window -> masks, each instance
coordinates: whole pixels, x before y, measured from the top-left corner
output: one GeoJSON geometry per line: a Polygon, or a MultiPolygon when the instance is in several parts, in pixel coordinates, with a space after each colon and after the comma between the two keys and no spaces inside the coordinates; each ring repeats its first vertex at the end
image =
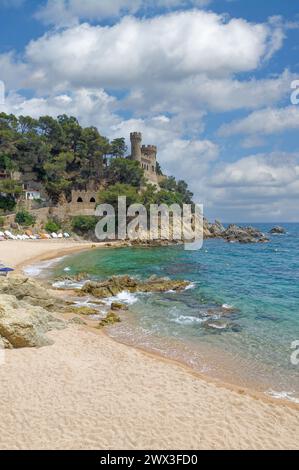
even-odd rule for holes
{"type": "Polygon", "coordinates": [[[95,203],[96,201],[94,197],[93,196],[90,200],[90,203],[95,203]]]}
{"type": "Polygon", "coordinates": [[[77,200],[77,203],[83,203],[83,200],[80,196],[77,200]]]}

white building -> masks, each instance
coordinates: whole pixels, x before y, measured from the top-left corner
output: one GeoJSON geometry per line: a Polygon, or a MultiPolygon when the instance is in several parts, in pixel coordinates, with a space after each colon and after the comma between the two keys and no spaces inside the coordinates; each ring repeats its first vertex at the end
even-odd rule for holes
{"type": "Polygon", "coordinates": [[[25,193],[25,200],[36,200],[41,199],[41,193],[39,191],[31,190],[26,190],[25,193]]]}

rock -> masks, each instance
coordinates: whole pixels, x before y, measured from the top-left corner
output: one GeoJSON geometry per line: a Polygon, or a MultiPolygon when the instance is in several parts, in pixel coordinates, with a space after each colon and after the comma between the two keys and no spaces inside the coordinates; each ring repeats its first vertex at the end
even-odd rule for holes
{"type": "Polygon", "coordinates": [[[104,327],[113,325],[113,324],[121,322],[121,320],[119,316],[114,313],[116,312],[110,311],[107,315],[99,324],[99,328],[103,328],[104,327]]]}
{"type": "Polygon", "coordinates": [[[211,235],[215,237],[221,237],[222,234],[225,230],[224,226],[222,225],[220,221],[216,220],[214,224],[210,224],[208,225],[208,229],[211,235]]]}
{"type": "Polygon", "coordinates": [[[4,278],[0,278],[0,294],[6,294],[15,296],[19,300],[23,300],[29,304],[35,306],[39,306],[48,310],[53,311],[56,309],[59,310],[63,302],[51,296],[47,290],[35,281],[26,277],[20,276],[16,276],[14,277],[4,278]]]}
{"type": "Polygon", "coordinates": [[[128,310],[128,307],[126,305],[119,302],[112,302],[111,306],[111,310],[128,310]]]}
{"type": "Polygon", "coordinates": [[[74,317],[68,321],[69,324],[86,325],[88,324],[84,321],[84,320],[79,317],[74,317]]]}
{"type": "Polygon", "coordinates": [[[80,306],[75,306],[71,307],[66,307],[65,309],[65,313],[74,313],[79,315],[88,316],[97,315],[100,313],[95,309],[90,307],[80,306]]]}
{"type": "Polygon", "coordinates": [[[272,234],[286,234],[286,230],[283,227],[277,226],[271,229],[269,233],[272,234]]]}
{"type": "Polygon", "coordinates": [[[207,329],[221,330],[225,330],[228,329],[230,323],[224,320],[212,320],[204,323],[204,327],[207,329]]]}
{"type": "Polygon", "coordinates": [[[264,234],[257,229],[253,227],[242,227],[232,224],[226,229],[219,220],[216,220],[214,224],[209,223],[206,219],[204,219],[203,230],[205,239],[210,238],[221,238],[231,243],[241,243],[245,244],[250,243],[259,243],[268,242],[269,240],[264,234]]]}
{"type": "Polygon", "coordinates": [[[101,298],[105,298],[115,296],[120,293],[126,291],[133,293],[138,292],[166,292],[171,290],[178,291],[184,290],[190,283],[186,281],[176,280],[172,280],[165,278],[154,278],[144,281],[140,281],[127,276],[116,276],[101,282],[87,282],[82,288],[82,292],[101,298]]]}
{"type": "Polygon", "coordinates": [[[32,305],[24,301],[17,300],[14,296],[3,294],[0,298],[0,336],[6,343],[10,347],[16,348],[35,347],[40,347],[54,344],[51,340],[44,334],[53,329],[60,329],[65,328],[65,322],[56,318],[43,308],[32,305]]]}
{"type": "Polygon", "coordinates": [[[66,281],[76,282],[80,282],[85,280],[88,279],[88,274],[85,272],[80,272],[74,275],[67,275],[61,276],[56,279],[55,278],[55,282],[66,281]]]}
{"type": "Polygon", "coordinates": [[[12,345],[10,344],[8,340],[2,337],[0,337],[0,350],[3,349],[12,349],[12,345]]]}
{"type": "Polygon", "coordinates": [[[263,233],[253,227],[240,227],[234,224],[232,224],[222,233],[222,237],[229,242],[237,242],[245,244],[253,243],[257,243],[268,242],[269,240],[263,233]]]}

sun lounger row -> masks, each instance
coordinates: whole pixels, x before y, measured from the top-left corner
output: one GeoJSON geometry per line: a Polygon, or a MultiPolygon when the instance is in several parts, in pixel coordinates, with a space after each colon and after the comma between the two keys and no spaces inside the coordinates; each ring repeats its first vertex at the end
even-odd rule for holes
{"type": "Polygon", "coordinates": [[[41,233],[35,234],[30,231],[26,231],[24,234],[18,234],[16,235],[11,232],[7,230],[3,232],[1,230],[0,233],[0,241],[7,240],[33,240],[44,239],[42,240],[51,239],[57,239],[70,238],[70,234],[66,232],[64,233],[56,233],[54,232],[50,234],[46,233],[41,233]]]}

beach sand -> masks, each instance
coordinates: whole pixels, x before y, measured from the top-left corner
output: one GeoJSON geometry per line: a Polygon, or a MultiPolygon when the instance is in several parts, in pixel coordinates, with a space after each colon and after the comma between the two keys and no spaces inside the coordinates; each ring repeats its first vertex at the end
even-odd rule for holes
{"type": "Polygon", "coordinates": [[[53,258],[77,251],[88,249],[95,245],[93,243],[81,241],[75,241],[71,239],[62,239],[60,240],[38,240],[16,241],[7,240],[7,241],[0,242],[0,262],[1,262],[14,268],[20,268],[25,264],[31,262],[33,263],[38,260],[40,261],[53,258]]]}
{"type": "MultiPolygon", "coordinates": [[[[118,343],[101,332],[94,332],[82,326],[69,326],[66,330],[52,332],[48,335],[55,340],[55,345],[39,349],[5,350],[5,362],[0,367],[0,449],[210,449],[295,449],[299,447],[299,411],[297,407],[251,396],[205,380],[181,365],[118,343]]],[[[81,248],[70,241],[54,242],[43,242],[19,242],[1,242],[0,247],[0,260],[13,265],[28,262],[30,258],[43,258],[81,248]]]]}

